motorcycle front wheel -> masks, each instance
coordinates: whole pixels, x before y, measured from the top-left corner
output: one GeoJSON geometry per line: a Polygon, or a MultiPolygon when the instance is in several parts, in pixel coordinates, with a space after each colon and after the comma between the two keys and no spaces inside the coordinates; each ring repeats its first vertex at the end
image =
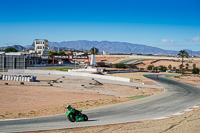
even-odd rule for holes
{"type": "Polygon", "coordinates": [[[74,122],[75,122],[76,118],[75,120],[75,116],[74,113],[69,113],[68,117],[69,121],[74,122]]]}

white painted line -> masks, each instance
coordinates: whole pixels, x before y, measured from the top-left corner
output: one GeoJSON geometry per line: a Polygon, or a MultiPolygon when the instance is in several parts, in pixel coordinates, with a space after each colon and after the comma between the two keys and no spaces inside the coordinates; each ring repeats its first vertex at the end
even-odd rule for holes
{"type": "Polygon", "coordinates": [[[186,112],[194,110],[192,109],[187,109],[183,111],[185,111],[186,112]]]}
{"type": "Polygon", "coordinates": [[[178,113],[172,114],[175,115],[181,115],[185,113],[180,112],[178,113]]]}
{"type": "Polygon", "coordinates": [[[14,119],[4,119],[0,120],[1,121],[8,121],[21,120],[30,119],[32,118],[18,118],[14,119]]]}
{"type": "Polygon", "coordinates": [[[153,120],[156,120],[170,118],[168,117],[161,117],[157,118],[153,118],[153,120]]]}
{"type": "Polygon", "coordinates": [[[199,106],[194,106],[191,108],[199,108],[199,106]]]}

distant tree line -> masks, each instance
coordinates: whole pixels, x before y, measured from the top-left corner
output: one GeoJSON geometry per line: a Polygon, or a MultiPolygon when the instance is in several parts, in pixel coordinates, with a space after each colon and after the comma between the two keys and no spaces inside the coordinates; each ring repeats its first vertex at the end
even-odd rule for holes
{"type": "MultiPolygon", "coordinates": [[[[199,70],[200,72],[199,68],[196,67],[196,64],[193,64],[193,69],[187,69],[189,68],[189,64],[187,62],[184,67],[184,58],[188,58],[189,57],[188,53],[184,50],[180,50],[177,56],[179,57],[177,58],[181,58],[181,65],[180,63],[178,70],[174,65],[173,67],[170,63],[167,67],[163,65],[157,66],[156,67],[153,65],[148,65],[146,69],[150,71],[154,71],[156,72],[161,71],[166,72],[167,70],[174,71],[178,73],[181,73],[183,75],[185,71],[192,71],[193,74],[199,74],[199,70]]],[[[117,65],[116,63],[114,67],[117,68],[127,68],[127,65],[126,65],[122,63],[118,63],[117,65]]],[[[143,71],[145,69],[143,68],[138,69],[143,71]]],[[[135,66],[131,67],[134,68],[138,68],[135,66]]]]}
{"type": "Polygon", "coordinates": [[[11,52],[18,52],[18,50],[12,47],[10,47],[5,50],[6,53],[11,52]]]}

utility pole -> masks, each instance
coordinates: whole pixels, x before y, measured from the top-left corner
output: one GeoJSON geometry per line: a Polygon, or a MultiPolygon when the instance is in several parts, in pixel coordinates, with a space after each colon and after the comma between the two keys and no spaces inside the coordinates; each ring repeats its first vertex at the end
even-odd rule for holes
{"type": "Polygon", "coordinates": [[[76,58],[75,60],[76,56],[76,52],[75,54],[73,54],[75,58],[74,58],[75,70],[76,68],[76,58]]]}
{"type": "Polygon", "coordinates": [[[4,54],[6,53],[1,54],[3,55],[3,76],[4,74],[4,64],[5,66],[4,59],[4,54]]]}
{"type": "Polygon", "coordinates": [[[23,75],[25,72],[25,64],[26,66],[25,59],[25,54],[24,56],[24,68],[23,75]]]}
{"type": "Polygon", "coordinates": [[[14,75],[14,59],[15,59],[13,55],[13,64],[12,62],[13,66],[12,75],[14,75]]]}
{"type": "MultiPolygon", "coordinates": [[[[95,55],[94,45],[93,48],[93,54],[95,55]]],[[[93,66],[94,68],[94,63],[93,66]]],[[[94,55],[93,57],[95,57],[94,55]]],[[[94,59],[93,58],[93,60],[94,60],[94,59]]]]}

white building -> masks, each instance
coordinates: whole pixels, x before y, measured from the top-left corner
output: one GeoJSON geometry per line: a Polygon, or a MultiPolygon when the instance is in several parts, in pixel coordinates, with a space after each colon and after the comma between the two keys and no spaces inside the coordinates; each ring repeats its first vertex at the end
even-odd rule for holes
{"type": "Polygon", "coordinates": [[[104,55],[109,55],[109,53],[107,53],[104,49],[103,54],[104,55]]]}
{"type": "Polygon", "coordinates": [[[48,44],[49,44],[48,40],[44,39],[35,39],[34,44],[35,51],[38,55],[39,56],[43,58],[44,59],[48,59],[49,57],[49,48],[48,44]]]}
{"type": "Polygon", "coordinates": [[[86,53],[82,52],[73,52],[73,55],[78,55],[76,56],[80,55],[84,55],[86,53]]]}

